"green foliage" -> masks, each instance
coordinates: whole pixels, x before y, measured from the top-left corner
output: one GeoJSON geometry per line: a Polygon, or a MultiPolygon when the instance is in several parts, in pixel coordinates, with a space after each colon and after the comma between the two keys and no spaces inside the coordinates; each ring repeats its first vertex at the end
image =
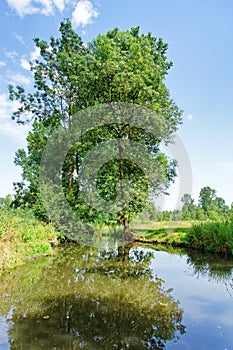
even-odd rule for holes
{"type": "Polygon", "coordinates": [[[33,122],[32,129],[27,138],[28,145],[27,150],[20,150],[16,153],[15,164],[22,168],[23,181],[14,185],[16,193],[14,207],[22,206],[31,207],[40,219],[49,220],[42,203],[39,190],[39,172],[41,157],[45,146],[58,125],[63,125],[68,133],[73,129],[73,115],[89,106],[119,102],[127,102],[135,105],[144,106],[163,118],[163,124],[156,136],[147,134],[141,129],[131,127],[128,119],[124,122],[118,124],[92,130],[84,135],[75,145],[69,145],[66,159],[64,163],[62,180],[65,195],[74,211],[83,219],[89,222],[119,223],[126,226],[133,216],[141,211],[146,204],[149,193],[157,194],[166,189],[175,176],[175,162],[169,159],[158,150],[162,140],[166,143],[170,141],[181,122],[181,112],[172,99],[165,84],[165,79],[168,71],[173,64],[167,60],[166,54],[168,46],[163,40],[153,37],[151,33],[146,34],[139,34],[139,27],[122,32],[116,28],[105,35],[100,35],[86,46],[75,32],[69,20],[61,22],[60,29],[61,38],[56,39],[51,36],[50,43],[36,38],[35,43],[40,50],[41,59],[30,66],[34,77],[34,90],[27,93],[23,87],[18,87],[9,86],[10,99],[19,101],[22,105],[12,116],[19,123],[29,122],[29,115],[33,122]],[[90,149],[102,142],[111,139],[123,140],[118,146],[119,159],[106,164],[99,170],[97,185],[99,195],[106,200],[113,200],[116,196],[116,187],[120,184],[122,208],[115,217],[102,213],[86,204],[80,193],[80,171],[84,157],[90,149]],[[125,161],[122,155],[127,148],[127,140],[132,140],[143,145],[150,155],[149,160],[157,165],[159,175],[156,182],[144,178],[143,173],[135,164],[125,161]],[[133,183],[133,193],[128,194],[127,181],[133,183]],[[127,196],[132,196],[128,206],[123,205],[127,196]]]}
{"type": "Polygon", "coordinates": [[[184,220],[191,220],[195,218],[195,211],[196,207],[194,203],[194,199],[192,198],[190,194],[184,194],[182,198],[181,197],[181,202],[183,202],[182,213],[183,214],[182,216],[184,220]]]}
{"type": "Polygon", "coordinates": [[[161,229],[156,229],[140,230],[136,229],[132,231],[137,235],[139,235],[140,239],[144,242],[150,242],[154,244],[160,244],[176,246],[180,247],[181,246],[187,246],[187,232],[191,229],[189,228],[174,228],[176,229],[168,228],[159,228],[161,229]]]}
{"type": "Polygon", "coordinates": [[[206,213],[208,213],[208,210],[210,210],[212,206],[214,199],[215,201],[216,195],[216,190],[212,189],[208,186],[202,188],[200,192],[199,199],[199,203],[201,207],[204,211],[206,213]]]}
{"type": "Polygon", "coordinates": [[[212,220],[223,220],[228,218],[229,211],[229,207],[225,204],[225,200],[223,198],[219,197],[216,196],[216,190],[212,189],[208,186],[205,187],[200,190],[199,203],[199,204],[202,209],[207,217],[212,220]]]}
{"type": "Polygon", "coordinates": [[[174,222],[163,222],[154,224],[153,229],[151,224],[135,224],[133,231],[138,241],[143,242],[156,244],[169,245],[188,248],[212,254],[217,254],[229,256],[233,255],[233,222],[229,221],[221,222],[216,222],[210,221],[192,225],[192,222],[182,222],[178,223],[174,222]]]}
{"type": "Polygon", "coordinates": [[[9,193],[5,198],[0,198],[0,209],[9,209],[12,203],[12,197],[9,193]]]}
{"type": "Polygon", "coordinates": [[[182,209],[183,219],[186,220],[193,220],[204,221],[208,220],[215,221],[221,221],[230,220],[231,215],[228,207],[225,203],[224,199],[216,196],[216,190],[211,189],[208,185],[200,190],[199,201],[198,206],[195,205],[193,200],[190,194],[184,194],[181,200],[183,203],[182,209]]]}
{"type": "Polygon", "coordinates": [[[216,222],[211,222],[207,223],[204,223],[200,225],[196,225],[188,232],[187,237],[188,244],[190,248],[198,249],[207,252],[212,253],[216,253],[226,255],[233,255],[233,223],[229,222],[224,223],[216,222]]]}
{"type": "Polygon", "coordinates": [[[32,211],[28,209],[13,209],[9,207],[0,206],[0,248],[1,252],[0,261],[0,270],[12,267],[23,262],[25,259],[30,258],[36,255],[47,254],[53,254],[52,245],[57,245],[58,240],[61,236],[56,231],[52,225],[44,224],[36,219],[32,211]]]}

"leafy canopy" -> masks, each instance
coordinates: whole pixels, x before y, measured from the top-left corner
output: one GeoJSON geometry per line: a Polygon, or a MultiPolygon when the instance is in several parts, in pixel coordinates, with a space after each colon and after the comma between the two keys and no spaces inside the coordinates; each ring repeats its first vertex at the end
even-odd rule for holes
{"type": "Polygon", "coordinates": [[[60,24],[60,38],[51,37],[49,42],[35,38],[35,44],[40,50],[40,59],[30,64],[34,79],[34,88],[29,92],[20,86],[9,86],[10,99],[20,101],[20,107],[12,116],[19,123],[32,122],[32,129],[27,138],[28,146],[27,152],[19,149],[16,155],[15,163],[23,168],[22,183],[15,184],[16,194],[15,204],[19,205],[27,203],[36,209],[38,215],[46,217],[40,198],[39,187],[39,172],[41,157],[46,144],[57,127],[61,125],[69,132],[72,128],[74,115],[88,107],[104,104],[113,104],[117,102],[129,103],[138,106],[145,106],[154,113],[154,121],[158,115],[163,119],[159,134],[147,133],[142,129],[130,126],[129,118],[119,124],[111,124],[96,128],[86,133],[74,144],[69,146],[63,169],[63,181],[64,191],[70,203],[79,215],[91,222],[99,220],[117,222],[125,225],[136,214],[142,209],[146,202],[149,194],[157,193],[165,190],[175,175],[175,162],[169,159],[159,149],[161,142],[169,142],[181,122],[181,112],[172,99],[165,84],[165,78],[172,65],[167,59],[166,55],[168,46],[161,38],[155,38],[151,33],[145,34],[139,34],[139,26],[123,32],[117,28],[100,35],[86,46],[81,38],[74,30],[68,19],[60,24]],[[80,194],[80,172],[83,160],[88,151],[98,144],[109,139],[119,139],[118,159],[105,164],[99,172],[99,176],[97,181],[99,194],[105,199],[114,198],[117,184],[120,184],[121,193],[125,193],[125,179],[135,180],[137,185],[130,204],[122,210],[114,217],[106,216],[86,203],[80,194]],[[128,140],[132,140],[145,146],[150,155],[151,163],[155,162],[158,167],[160,176],[156,181],[143,180],[143,171],[137,168],[134,163],[123,159],[123,154],[127,147],[128,140]]]}

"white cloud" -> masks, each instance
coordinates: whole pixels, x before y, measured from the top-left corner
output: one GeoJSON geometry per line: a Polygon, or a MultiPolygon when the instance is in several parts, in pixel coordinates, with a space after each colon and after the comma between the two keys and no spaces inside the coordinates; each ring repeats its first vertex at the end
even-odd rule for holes
{"type": "MultiPolygon", "coordinates": [[[[87,25],[92,23],[92,19],[98,17],[99,13],[94,7],[90,0],[81,0],[77,2],[77,4],[75,0],[6,0],[10,8],[16,12],[20,17],[26,16],[27,15],[40,14],[48,16],[53,15],[56,9],[62,13],[67,5],[75,8],[72,14],[72,23],[74,27],[80,26],[84,27],[87,25]]],[[[23,43],[23,38],[15,35],[18,40],[23,43]]]]}
{"type": "Polygon", "coordinates": [[[42,7],[38,8],[38,13],[40,13],[47,16],[52,15],[53,15],[54,11],[53,10],[53,1],[49,0],[37,0],[37,1],[41,6],[42,7]]]}
{"type": "Polygon", "coordinates": [[[64,10],[65,6],[65,4],[63,0],[52,0],[54,1],[54,5],[57,7],[60,12],[62,12],[64,10]]]}
{"type": "Polygon", "coordinates": [[[55,14],[54,13],[54,9],[56,8],[61,12],[63,11],[65,7],[65,3],[69,3],[71,1],[69,0],[7,0],[8,5],[21,17],[26,16],[24,15],[42,14],[47,16],[55,14]]]}
{"type": "Polygon", "coordinates": [[[29,62],[24,58],[21,58],[20,63],[21,67],[26,70],[30,71],[30,67],[31,67],[29,62]]]}
{"type": "Polygon", "coordinates": [[[13,74],[15,73],[10,73],[9,75],[10,83],[16,85],[16,84],[25,85],[30,85],[31,81],[30,78],[27,77],[19,73],[13,74]]]}
{"type": "Polygon", "coordinates": [[[25,40],[24,42],[23,37],[15,33],[14,34],[15,38],[23,45],[25,45],[25,40]]]}
{"type": "Polygon", "coordinates": [[[16,51],[5,51],[5,56],[10,59],[14,62],[15,62],[15,57],[19,55],[18,54],[16,51]]]}
{"type": "Polygon", "coordinates": [[[8,115],[11,115],[13,111],[17,109],[19,107],[19,103],[16,101],[10,101],[8,98],[7,94],[0,94],[0,119],[8,119],[11,117],[8,115]]]}
{"type": "Polygon", "coordinates": [[[191,114],[189,114],[187,118],[188,120],[192,121],[193,119],[193,115],[191,114]]]}
{"type": "Polygon", "coordinates": [[[6,63],[2,61],[0,61],[0,67],[6,66],[6,63]]]}
{"type": "Polygon", "coordinates": [[[36,47],[35,46],[34,51],[33,50],[30,54],[30,61],[34,61],[39,58],[40,54],[40,48],[36,47]]]}
{"type": "Polygon", "coordinates": [[[0,94],[0,135],[11,137],[16,141],[17,140],[24,140],[30,128],[29,126],[23,126],[17,125],[17,123],[16,122],[11,120],[11,117],[12,113],[18,109],[20,105],[17,101],[10,101],[7,96],[7,94],[0,94]]]}
{"type": "Polygon", "coordinates": [[[77,4],[72,14],[72,23],[74,27],[77,27],[81,25],[83,27],[87,25],[92,23],[92,19],[94,16],[94,18],[98,17],[99,14],[92,4],[89,0],[80,0],[77,4]]]}
{"type": "Polygon", "coordinates": [[[25,140],[29,130],[30,130],[28,126],[18,125],[16,122],[9,119],[8,120],[4,119],[0,119],[0,135],[9,137],[13,139],[15,140],[13,141],[21,141],[25,140]]]}
{"type": "Polygon", "coordinates": [[[36,60],[40,57],[40,50],[39,48],[35,46],[33,51],[30,54],[30,58],[31,59],[27,60],[25,54],[20,60],[20,64],[22,68],[29,71],[31,70],[31,66],[30,65],[29,60],[32,62],[36,60]]]}
{"type": "Polygon", "coordinates": [[[25,15],[32,14],[34,14],[38,12],[38,8],[35,7],[31,5],[31,0],[7,0],[8,4],[12,9],[16,11],[19,16],[22,17],[25,15]]]}

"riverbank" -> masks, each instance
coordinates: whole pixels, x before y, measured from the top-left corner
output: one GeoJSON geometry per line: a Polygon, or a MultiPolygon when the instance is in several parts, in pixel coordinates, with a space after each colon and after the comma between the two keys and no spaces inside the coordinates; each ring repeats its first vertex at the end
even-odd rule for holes
{"type": "Polygon", "coordinates": [[[189,229],[182,229],[176,228],[174,229],[155,229],[141,230],[134,229],[133,232],[135,239],[136,242],[151,244],[160,245],[166,245],[178,247],[187,247],[188,243],[186,238],[187,234],[187,230],[191,230],[189,229]]]}
{"type": "MultiPolygon", "coordinates": [[[[54,254],[55,250],[53,248],[57,246],[61,240],[61,236],[52,225],[43,223],[36,219],[30,210],[16,209],[5,208],[0,210],[0,272],[9,269],[26,262],[42,256],[46,256],[54,254]]],[[[182,222],[158,222],[156,223],[146,223],[135,225],[132,231],[136,242],[161,246],[193,249],[211,254],[218,254],[233,257],[233,223],[228,223],[206,222],[202,223],[182,222]]]]}
{"type": "Polygon", "coordinates": [[[53,247],[58,245],[59,241],[59,234],[52,225],[42,223],[36,219],[31,211],[20,209],[1,209],[0,214],[0,272],[14,267],[39,256],[45,256],[54,254],[54,250],[53,247]]]}
{"type": "Polygon", "coordinates": [[[180,227],[176,227],[152,228],[148,225],[148,230],[145,226],[142,228],[134,228],[133,233],[135,237],[135,241],[148,244],[161,245],[167,245],[184,248],[193,249],[212,254],[218,254],[233,257],[233,224],[229,222],[222,223],[218,222],[206,222],[198,224],[192,226],[188,224],[185,227],[185,223],[180,227]]]}

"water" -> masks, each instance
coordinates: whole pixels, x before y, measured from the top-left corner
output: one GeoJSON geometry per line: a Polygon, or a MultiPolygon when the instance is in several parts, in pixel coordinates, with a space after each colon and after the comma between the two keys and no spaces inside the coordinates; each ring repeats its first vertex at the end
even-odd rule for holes
{"type": "Polygon", "coordinates": [[[0,350],[11,349],[35,350],[40,349],[52,350],[71,349],[127,349],[131,350],[156,349],[233,350],[233,261],[219,258],[187,253],[183,251],[175,252],[156,251],[151,248],[131,246],[126,249],[117,249],[112,252],[99,252],[94,248],[70,245],[58,249],[57,254],[53,257],[36,260],[3,275],[0,280],[0,350]]]}

